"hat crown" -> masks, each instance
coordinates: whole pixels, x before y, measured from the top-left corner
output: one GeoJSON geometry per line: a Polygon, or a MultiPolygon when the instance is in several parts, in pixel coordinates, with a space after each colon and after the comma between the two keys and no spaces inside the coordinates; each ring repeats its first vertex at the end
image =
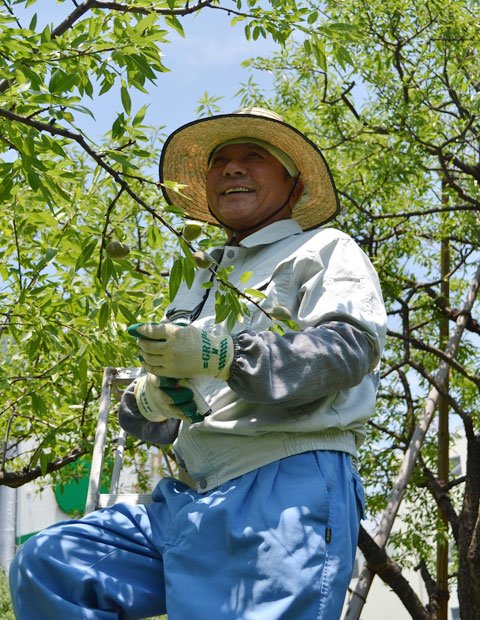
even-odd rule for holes
{"type": "Polygon", "coordinates": [[[245,107],[235,110],[232,114],[238,115],[257,116],[281,122],[284,122],[282,117],[278,114],[268,109],[263,108],[259,107],[245,107]]]}

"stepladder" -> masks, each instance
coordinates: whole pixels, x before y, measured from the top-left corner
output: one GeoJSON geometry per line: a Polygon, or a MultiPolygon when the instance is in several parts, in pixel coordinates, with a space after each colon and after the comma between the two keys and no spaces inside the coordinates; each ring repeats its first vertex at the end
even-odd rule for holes
{"type": "MultiPolygon", "coordinates": [[[[108,367],[104,369],[92,458],[85,508],[85,514],[121,502],[132,504],[151,504],[151,493],[132,491],[131,485],[125,485],[125,453],[127,441],[127,435],[126,431],[118,427],[113,418],[116,414],[116,407],[125,388],[142,373],[142,368],[108,367]],[[107,464],[111,470],[110,480],[107,492],[102,483],[107,464]],[[113,439],[110,431],[114,427],[113,439]]],[[[157,448],[155,457],[161,460],[170,475],[174,475],[171,465],[164,448],[157,448]]],[[[143,445],[142,450],[148,449],[143,445]]],[[[156,480],[152,480],[152,486],[156,480]]]]}

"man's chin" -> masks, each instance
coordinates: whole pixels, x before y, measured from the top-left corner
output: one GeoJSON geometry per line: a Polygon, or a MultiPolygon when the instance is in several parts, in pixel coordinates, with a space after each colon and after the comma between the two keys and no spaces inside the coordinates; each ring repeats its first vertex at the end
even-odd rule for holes
{"type": "Polygon", "coordinates": [[[212,209],[212,214],[222,223],[232,229],[241,229],[246,228],[256,223],[256,218],[252,217],[253,210],[252,210],[251,206],[243,205],[239,203],[233,207],[224,210],[220,209],[213,211],[212,209]]]}

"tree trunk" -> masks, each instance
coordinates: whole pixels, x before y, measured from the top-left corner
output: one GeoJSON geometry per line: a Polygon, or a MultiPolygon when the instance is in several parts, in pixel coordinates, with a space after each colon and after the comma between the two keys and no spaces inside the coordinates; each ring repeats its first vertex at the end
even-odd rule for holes
{"type": "Polygon", "coordinates": [[[480,491],[480,436],[469,436],[467,440],[467,474],[463,504],[459,522],[458,561],[458,594],[461,616],[461,620],[479,620],[480,616],[480,515],[479,511],[480,491]]]}

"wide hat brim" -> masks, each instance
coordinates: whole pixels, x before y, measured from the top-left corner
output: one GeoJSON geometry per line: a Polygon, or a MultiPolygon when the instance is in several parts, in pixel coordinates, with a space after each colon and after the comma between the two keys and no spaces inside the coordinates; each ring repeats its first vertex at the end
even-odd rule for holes
{"type": "Polygon", "coordinates": [[[297,129],[281,120],[276,114],[263,110],[251,110],[219,115],[193,121],[180,127],[168,137],[163,147],[160,162],[160,180],[164,197],[169,204],[181,209],[184,213],[193,219],[219,225],[209,210],[206,194],[206,180],[209,156],[216,147],[230,140],[248,138],[266,141],[283,151],[292,159],[300,173],[300,178],[304,185],[304,194],[294,208],[292,216],[305,231],[320,226],[336,216],[339,210],[339,202],[334,182],[329,168],[321,152],[315,144],[297,129]],[[184,185],[180,194],[164,182],[171,182],[184,185]]]}

